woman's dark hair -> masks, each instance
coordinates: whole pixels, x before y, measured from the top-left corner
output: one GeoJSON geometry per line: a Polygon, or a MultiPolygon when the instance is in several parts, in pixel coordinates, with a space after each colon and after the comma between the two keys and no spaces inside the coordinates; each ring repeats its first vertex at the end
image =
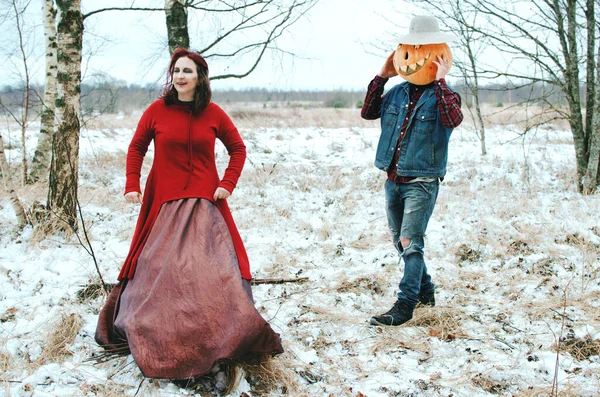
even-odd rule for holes
{"type": "Polygon", "coordinates": [[[199,53],[182,48],[178,48],[173,52],[167,73],[167,77],[166,84],[163,91],[162,97],[167,105],[171,105],[179,102],[176,89],[173,84],[173,73],[176,61],[183,57],[188,57],[196,64],[198,77],[198,84],[195,89],[194,100],[192,106],[192,110],[193,114],[198,115],[204,111],[211,101],[212,93],[208,76],[208,66],[206,61],[199,53]]]}

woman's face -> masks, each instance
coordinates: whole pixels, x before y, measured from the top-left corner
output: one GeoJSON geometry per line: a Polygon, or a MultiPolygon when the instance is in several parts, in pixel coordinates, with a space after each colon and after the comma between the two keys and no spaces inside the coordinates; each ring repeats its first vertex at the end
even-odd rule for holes
{"type": "Polygon", "coordinates": [[[178,94],[178,99],[182,101],[190,101],[194,100],[195,89],[198,83],[197,65],[189,57],[181,57],[175,63],[173,71],[173,84],[178,94]]]}

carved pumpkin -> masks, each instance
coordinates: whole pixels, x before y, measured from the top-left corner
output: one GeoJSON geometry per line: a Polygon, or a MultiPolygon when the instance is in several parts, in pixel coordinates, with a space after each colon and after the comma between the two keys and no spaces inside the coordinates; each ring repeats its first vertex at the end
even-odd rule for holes
{"type": "Polygon", "coordinates": [[[432,62],[437,60],[437,55],[442,56],[449,62],[450,68],[452,65],[452,55],[450,49],[446,43],[428,44],[421,45],[403,44],[399,44],[393,58],[394,67],[400,76],[409,82],[418,85],[425,85],[434,82],[437,70],[437,65],[432,62]]]}

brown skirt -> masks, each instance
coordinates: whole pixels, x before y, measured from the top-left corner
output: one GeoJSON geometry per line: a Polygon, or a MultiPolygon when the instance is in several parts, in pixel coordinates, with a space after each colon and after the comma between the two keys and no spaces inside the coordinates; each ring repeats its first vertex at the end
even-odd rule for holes
{"type": "Polygon", "coordinates": [[[97,342],[109,349],[126,341],[136,362],[145,376],[153,378],[185,378],[204,374],[220,359],[278,354],[283,352],[279,334],[275,333],[254,307],[249,286],[241,277],[233,244],[226,225],[218,209],[208,200],[191,198],[168,202],[163,205],[138,261],[135,277],[117,285],[110,295],[100,315],[96,336],[97,342]]]}

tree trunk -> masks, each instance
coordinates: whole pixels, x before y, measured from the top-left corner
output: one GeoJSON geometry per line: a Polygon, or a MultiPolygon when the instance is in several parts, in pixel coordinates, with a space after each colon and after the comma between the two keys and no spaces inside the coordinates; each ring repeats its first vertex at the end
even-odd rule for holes
{"type": "Polygon", "coordinates": [[[595,19],[595,0],[586,0],[586,9],[585,7],[587,38],[587,50],[586,69],[587,73],[586,80],[586,106],[585,129],[585,152],[588,156],[589,154],[593,133],[592,129],[595,98],[595,41],[595,28],[596,24],[595,19]]]}
{"type": "Polygon", "coordinates": [[[80,125],[79,118],[82,47],[83,23],[80,0],[56,0],[59,16],[57,35],[57,76],[58,92],[56,103],[57,128],[52,139],[52,156],[49,179],[48,206],[52,216],[61,220],[73,228],[77,228],[77,199],[79,140],[80,125]]]}
{"type": "Polygon", "coordinates": [[[564,84],[562,88],[565,93],[568,102],[570,118],[569,120],[575,147],[577,170],[577,183],[578,189],[581,193],[583,190],[582,182],[586,172],[588,160],[587,155],[584,122],[581,105],[580,93],[577,44],[577,0],[567,0],[564,4],[554,0],[554,12],[557,19],[557,32],[561,42],[561,46],[566,65],[564,74],[565,80],[564,84]],[[564,27],[564,14],[566,14],[567,28],[564,27]],[[566,9],[562,9],[563,5],[566,9]]]}
{"type": "Polygon", "coordinates": [[[0,166],[1,176],[5,192],[7,193],[9,200],[17,218],[17,224],[20,230],[28,223],[27,220],[24,208],[15,191],[4,150],[3,138],[0,133],[0,166]]]}
{"type": "Polygon", "coordinates": [[[477,122],[475,122],[476,128],[480,141],[481,154],[486,155],[487,153],[485,139],[485,127],[482,115],[480,103],[479,99],[478,80],[478,74],[477,69],[476,60],[471,48],[470,41],[467,40],[466,44],[469,61],[472,69],[473,77],[473,83],[470,88],[474,98],[477,117],[477,122]],[[479,127],[476,125],[479,124],[479,127]]]}
{"type": "MultiPolygon", "coordinates": [[[[583,183],[583,194],[592,194],[597,192],[598,187],[600,184],[600,177],[599,173],[600,167],[600,85],[596,84],[595,89],[595,103],[591,128],[590,133],[590,139],[589,154],[586,174],[583,183]]],[[[600,81],[600,48],[598,48],[596,67],[597,77],[597,81],[600,81]]]]}
{"type": "Polygon", "coordinates": [[[180,47],[185,48],[189,48],[190,43],[189,38],[188,27],[187,10],[184,5],[184,0],[165,0],[166,25],[167,29],[169,51],[171,55],[175,49],[180,47]]]}
{"type": "Polygon", "coordinates": [[[56,36],[56,10],[54,7],[54,0],[44,0],[44,17],[46,64],[45,87],[41,120],[40,133],[36,150],[34,156],[30,176],[31,181],[36,182],[41,179],[47,178],[50,162],[52,139],[54,132],[56,89],[57,61],[56,53],[57,49],[56,36]]]}

